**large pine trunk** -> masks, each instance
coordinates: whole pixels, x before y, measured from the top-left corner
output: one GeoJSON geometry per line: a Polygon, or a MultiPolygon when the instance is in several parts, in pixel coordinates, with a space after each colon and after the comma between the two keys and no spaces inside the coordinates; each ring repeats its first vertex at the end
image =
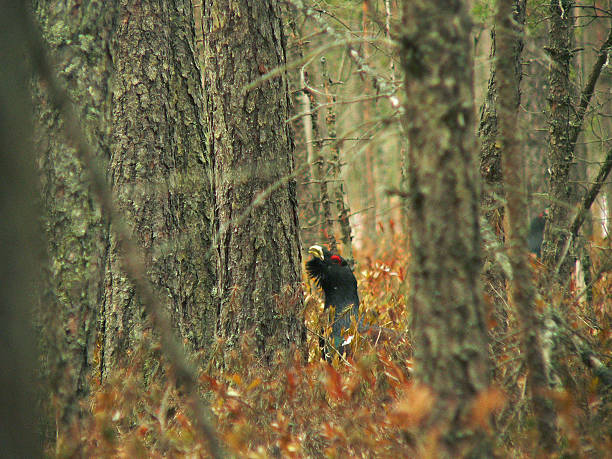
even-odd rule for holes
{"type": "Polygon", "coordinates": [[[218,335],[223,338],[227,350],[236,349],[241,337],[248,335],[254,339],[250,351],[269,359],[291,345],[302,346],[305,341],[302,319],[301,265],[292,138],[287,121],[289,117],[289,100],[286,75],[284,71],[249,88],[249,84],[254,83],[268,72],[286,64],[286,47],[279,4],[273,0],[255,2],[239,1],[205,1],[203,8],[205,39],[205,82],[207,93],[206,109],[208,118],[210,152],[213,158],[216,201],[216,230],[218,258],[218,286],[219,302],[218,335]]]}
{"type": "MultiPolygon", "coordinates": [[[[206,153],[200,74],[195,53],[195,34],[191,2],[179,0],[171,2],[152,1],[78,2],[38,1],[36,13],[58,73],[80,115],[81,128],[99,158],[99,165],[108,171],[116,203],[142,248],[147,265],[148,276],[184,342],[194,349],[208,349],[216,326],[212,295],[214,283],[214,252],[211,248],[212,196],[209,159],[206,153]]],[[[44,199],[49,259],[48,281],[41,305],[50,368],[59,400],[60,418],[68,424],[78,412],[79,401],[88,394],[87,382],[95,360],[103,377],[117,367],[137,344],[146,321],[137,297],[123,269],[114,230],[119,221],[108,223],[90,190],[86,171],[77,160],[71,139],[66,139],[64,121],[46,95],[46,83],[35,86],[44,199]],[[102,347],[94,357],[93,346],[97,336],[102,347]]]]}
{"type": "MultiPolygon", "coordinates": [[[[114,81],[111,94],[112,104],[109,176],[120,208],[144,252],[149,277],[161,302],[166,306],[181,337],[196,349],[209,347],[214,331],[214,312],[211,293],[214,282],[214,253],[210,249],[212,194],[202,112],[202,95],[196,54],[193,11],[190,0],[162,1],[142,1],[120,0],[119,15],[110,49],[114,62],[114,81]]],[[[106,374],[132,347],[140,337],[145,322],[142,309],[123,271],[116,240],[112,233],[114,221],[111,225],[110,251],[107,270],[103,322],[103,370],[106,374]]]]}

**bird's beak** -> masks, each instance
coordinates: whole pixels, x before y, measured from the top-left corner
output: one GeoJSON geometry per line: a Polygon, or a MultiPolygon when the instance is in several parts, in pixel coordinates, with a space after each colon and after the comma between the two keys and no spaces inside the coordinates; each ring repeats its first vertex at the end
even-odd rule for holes
{"type": "Polygon", "coordinates": [[[313,245],[308,249],[308,253],[321,260],[324,260],[323,249],[321,246],[317,245],[313,245]]]}

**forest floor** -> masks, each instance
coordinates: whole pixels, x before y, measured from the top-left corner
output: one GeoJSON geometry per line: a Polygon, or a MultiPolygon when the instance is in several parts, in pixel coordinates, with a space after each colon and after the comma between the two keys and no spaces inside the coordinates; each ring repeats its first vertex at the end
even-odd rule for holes
{"type": "MultiPolygon", "coordinates": [[[[357,339],[354,356],[346,360],[335,359],[331,365],[321,360],[318,336],[309,332],[307,363],[299,352],[266,368],[258,365],[250,351],[249,337],[245,335],[241,350],[231,357],[231,372],[215,369],[214,365],[200,368],[201,390],[214,415],[213,423],[227,454],[234,457],[436,457],[441,440],[438,428],[426,427],[434,399],[430,388],[414,383],[407,278],[408,253],[397,237],[388,237],[388,243],[378,245],[376,250],[362,249],[355,254],[362,312],[367,320],[397,331],[401,338],[392,341],[357,339]]],[[[207,443],[192,423],[186,401],[174,384],[157,344],[148,337],[139,351],[133,353],[130,367],[118,371],[103,384],[92,380],[93,391],[85,406],[86,415],[50,448],[49,455],[57,457],[106,457],[145,458],[168,457],[208,457],[207,443]],[[154,355],[160,364],[152,369],[148,363],[154,355]]],[[[478,397],[470,412],[474,426],[484,426],[494,439],[496,455],[500,457],[533,457],[537,447],[536,424],[528,407],[523,360],[518,349],[518,329],[511,311],[503,331],[495,316],[491,298],[485,298],[491,337],[490,355],[494,382],[490,389],[478,397]]],[[[559,457],[609,457],[612,450],[612,396],[595,374],[587,369],[578,355],[559,351],[555,365],[561,384],[549,393],[557,409],[559,433],[559,457]]],[[[589,303],[581,299],[561,306],[573,332],[587,340],[592,349],[610,365],[611,345],[609,294],[612,290],[612,277],[603,275],[593,285],[593,300],[589,303]]],[[[322,307],[321,294],[305,280],[306,325],[310,331],[319,330],[322,307]]],[[[538,277],[538,262],[534,260],[534,275],[538,277]]]]}

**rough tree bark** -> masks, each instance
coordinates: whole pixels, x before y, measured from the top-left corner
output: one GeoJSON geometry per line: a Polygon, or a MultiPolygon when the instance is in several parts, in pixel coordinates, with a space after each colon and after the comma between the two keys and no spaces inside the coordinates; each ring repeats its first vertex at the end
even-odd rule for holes
{"type": "Polygon", "coordinates": [[[479,219],[478,167],[476,163],[477,145],[473,131],[474,113],[472,90],[471,27],[467,8],[464,2],[441,0],[432,1],[412,0],[404,2],[403,30],[401,37],[401,55],[406,81],[406,113],[412,114],[406,123],[409,140],[409,204],[411,215],[411,305],[414,317],[416,377],[436,392],[436,406],[432,420],[444,433],[445,446],[449,455],[456,457],[466,454],[487,455],[488,447],[482,431],[472,431],[468,425],[469,411],[477,395],[489,386],[487,342],[482,300],[482,290],[479,280],[481,265],[479,219]]]}
{"type": "MultiPolygon", "coordinates": [[[[482,202],[487,219],[495,231],[499,235],[503,234],[503,204],[499,199],[503,194],[503,179],[500,148],[497,143],[498,129],[497,108],[498,102],[496,66],[497,57],[496,52],[496,25],[491,32],[490,73],[486,97],[481,109],[481,114],[479,126],[479,135],[481,140],[480,157],[480,170],[483,181],[482,202]]],[[[520,83],[522,75],[520,63],[520,59],[523,47],[523,41],[521,37],[511,36],[514,46],[515,78],[520,83]]],[[[513,0],[513,17],[517,24],[525,24],[526,0],[513,0]]]]}
{"type": "MultiPolygon", "coordinates": [[[[150,279],[169,311],[180,336],[194,349],[209,348],[214,330],[214,311],[211,294],[214,283],[214,253],[210,250],[213,202],[208,159],[206,151],[201,88],[191,0],[157,1],[120,0],[118,18],[111,45],[115,75],[112,93],[110,180],[119,207],[125,212],[126,218],[143,249],[150,279]]],[[[142,310],[131,286],[121,268],[116,238],[111,236],[106,280],[105,305],[102,329],[104,341],[102,361],[103,373],[108,373],[137,340],[144,324],[142,310]]]]}
{"type": "Polygon", "coordinates": [[[507,237],[508,253],[513,275],[511,281],[511,302],[515,307],[522,325],[522,349],[528,370],[527,379],[533,402],[533,406],[543,448],[549,452],[553,450],[556,442],[555,425],[555,413],[549,401],[544,397],[544,391],[547,387],[547,374],[539,334],[541,327],[541,320],[535,308],[535,288],[528,259],[527,236],[527,198],[523,176],[525,157],[518,134],[517,118],[520,98],[518,65],[516,43],[521,41],[522,25],[514,20],[513,4],[501,1],[497,5],[496,22],[497,42],[498,118],[499,138],[502,154],[503,174],[506,186],[506,199],[507,237]]]}
{"type": "Polygon", "coordinates": [[[289,115],[289,101],[286,75],[283,73],[247,88],[264,74],[286,62],[285,41],[278,2],[271,0],[208,1],[204,3],[205,57],[204,69],[207,91],[206,110],[208,118],[210,152],[213,158],[216,201],[216,230],[218,257],[218,290],[219,298],[218,335],[223,338],[227,350],[236,349],[241,336],[253,333],[254,341],[253,351],[259,356],[270,359],[278,351],[295,344],[301,347],[305,340],[302,318],[301,275],[301,258],[295,188],[292,138],[287,122],[289,115]]]}
{"type": "MultiPolygon", "coordinates": [[[[490,237],[498,239],[491,241],[500,243],[489,244],[493,249],[485,251],[485,267],[484,271],[486,281],[485,290],[493,298],[496,309],[497,320],[501,325],[500,330],[507,329],[508,311],[504,309],[506,304],[504,267],[507,263],[507,259],[504,254],[497,253],[504,241],[504,206],[502,197],[504,192],[502,166],[501,149],[498,140],[498,98],[496,66],[497,57],[496,52],[496,23],[491,32],[490,74],[486,97],[481,109],[481,114],[479,126],[479,135],[481,140],[480,151],[480,172],[483,184],[481,199],[481,205],[489,226],[482,230],[491,232],[490,237]]],[[[511,35],[512,44],[505,43],[504,46],[512,46],[513,51],[514,79],[516,83],[517,96],[520,100],[520,83],[522,75],[521,64],[521,57],[523,46],[523,35],[511,35]]],[[[522,26],[525,22],[526,0],[513,0],[513,21],[522,26]]]]}
{"type": "MultiPolygon", "coordinates": [[[[73,143],[66,136],[62,128],[64,121],[51,106],[45,85],[35,85],[35,107],[38,126],[36,139],[40,157],[45,228],[49,261],[45,278],[46,284],[41,304],[43,340],[48,369],[57,399],[57,415],[61,423],[58,428],[68,425],[80,411],[79,403],[88,393],[88,377],[91,369],[99,308],[103,298],[104,266],[108,243],[108,226],[101,214],[99,206],[91,196],[90,186],[76,157],[73,143]]],[[[104,2],[54,1],[38,1],[35,6],[36,15],[52,57],[57,66],[58,77],[67,89],[72,100],[78,108],[84,131],[91,144],[96,146],[100,161],[105,164],[108,160],[108,83],[111,67],[107,46],[114,12],[114,7],[104,2]]]]}
{"type": "Polygon", "coordinates": [[[501,165],[501,153],[497,141],[498,131],[497,108],[497,84],[495,60],[496,56],[496,40],[495,27],[491,32],[490,73],[487,91],[481,110],[479,126],[480,148],[480,169],[483,185],[481,200],[487,220],[497,235],[503,235],[503,205],[499,201],[499,197],[503,192],[503,183],[501,165]]]}
{"type": "MultiPolygon", "coordinates": [[[[574,110],[571,99],[570,65],[572,58],[573,12],[574,0],[550,0],[549,46],[547,50],[550,57],[549,72],[549,143],[547,155],[550,174],[548,178],[548,190],[551,202],[542,249],[542,256],[545,263],[552,271],[560,260],[567,237],[567,226],[569,222],[571,205],[576,202],[576,190],[570,179],[570,172],[574,159],[574,145],[572,141],[572,123],[574,119],[574,110]]],[[[573,264],[569,255],[562,263],[559,280],[563,283],[569,278],[573,264]]]]}

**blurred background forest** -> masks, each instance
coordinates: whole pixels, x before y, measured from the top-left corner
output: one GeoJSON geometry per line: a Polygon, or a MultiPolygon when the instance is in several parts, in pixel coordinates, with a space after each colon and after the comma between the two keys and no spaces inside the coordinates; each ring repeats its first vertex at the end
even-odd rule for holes
{"type": "MultiPolygon", "coordinates": [[[[296,154],[300,161],[316,162],[316,155],[321,154],[326,161],[325,176],[330,176],[336,165],[330,146],[335,138],[342,140],[339,178],[343,180],[355,246],[361,248],[373,242],[376,247],[387,238],[377,236],[380,232],[391,231],[390,222],[399,225],[393,228],[399,231],[403,221],[401,199],[392,191],[406,189],[403,177],[407,139],[399,121],[403,115],[399,105],[404,95],[401,90],[403,79],[398,56],[389,50],[387,41],[398,19],[394,2],[327,2],[313,5],[310,17],[291,21],[290,49],[296,57],[311,56],[293,77],[296,117],[316,109],[314,124],[320,130],[307,140],[303,123],[295,123],[296,154]],[[327,122],[331,97],[335,102],[332,112],[335,119],[335,135],[329,136],[327,122]],[[304,106],[304,95],[296,91],[305,85],[298,78],[305,78],[311,106],[304,106]],[[359,49],[360,60],[350,57],[352,47],[359,49]],[[351,38],[356,44],[340,45],[351,38]],[[369,37],[365,43],[359,43],[362,37],[369,37]],[[307,143],[313,143],[311,152],[307,143]]],[[[529,199],[528,217],[529,221],[547,207],[546,186],[548,136],[547,105],[549,59],[547,54],[549,2],[529,2],[526,11],[526,38],[522,58],[521,107],[519,113],[519,128],[526,158],[525,177],[529,199]]],[[[598,80],[577,149],[571,182],[585,195],[609,148],[608,119],[610,75],[605,65],[598,80]]],[[[576,99],[587,82],[592,66],[608,36],[608,6],[596,3],[576,4],[572,34],[571,94],[576,99]]],[[[474,106],[481,110],[486,96],[491,67],[491,32],[493,25],[494,2],[470,1],[474,30],[474,106]]],[[[311,181],[317,174],[313,163],[305,172],[300,197],[303,237],[305,245],[322,240],[314,229],[318,225],[319,233],[326,223],[312,221],[314,217],[308,207],[313,200],[317,205],[321,196],[318,184],[311,181]]],[[[607,205],[610,187],[608,182],[592,206],[588,227],[597,239],[607,236],[607,205]]],[[[329,178],[328,187],[333,187],[335,178],[329,178]]],[[[336,238],[340,239],[341,233],[338,226],[336,238]]]]}
{"type": "Polygon", "coordinates": [[[31,14],[8,1],[0,41],[7,64],[0,72],[3,185],[4,304],[4,364],[2,414],[7,457],[609,457],[612,450],[612,294],[610,228],[612,145],[612,0],[528,0],[403,1],[377,0],[222,2],[198,0],[96,2],[35,0],[31,14]],[[327,248],[356,275],[359,297],[346,354],[323,355],[333,332],[326,318],[328,289],[303,270],[318,244],[327,248]]]}

